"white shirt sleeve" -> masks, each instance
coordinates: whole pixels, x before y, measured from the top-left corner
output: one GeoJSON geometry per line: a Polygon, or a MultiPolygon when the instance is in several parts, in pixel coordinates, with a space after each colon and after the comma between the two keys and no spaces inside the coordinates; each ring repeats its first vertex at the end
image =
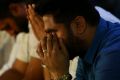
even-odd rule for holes
{"type": "Polygon", "coordinates": [[[13,37],[9,35],[6,31],[0,31],[0,68],[2,66],[8,61],[10,54],[11,51],[15,42],[13,37]]]}
{"type": "Polygon", "coordinates": [[[16,59],[17,51],[18,48],[19,50],[17,43],[15,43],[11,52],[8,62],[5,64],[3,66],[0,70],[0,76],[5,72],[12,67],[13,64],[16,59]]]}
{"type": "Polygon", "coordinates": [[[24,33],[20,33],[17,38],[17,46],[18,46],[16,50],[17,50],[17,59],[19,60],[27,63],[28,62],[30,57],[28,51],[28,34],[24,33]]]}

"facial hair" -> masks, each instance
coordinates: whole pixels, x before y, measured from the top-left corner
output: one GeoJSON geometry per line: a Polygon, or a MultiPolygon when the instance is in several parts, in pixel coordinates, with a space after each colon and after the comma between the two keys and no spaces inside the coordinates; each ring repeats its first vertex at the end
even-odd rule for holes
{"type": "Polygon", "coordinates": [[[70,29],[70,31],[68,35],[68,43],[66,45],[67,50],[69,54],[69,59],[73,59],[74,57],[79,56],[80,58],[84,58],[85,55],[87,51],[87,47],[86,49],[84,41],[79,38],[75,36],[74,35],[70,29]]]}

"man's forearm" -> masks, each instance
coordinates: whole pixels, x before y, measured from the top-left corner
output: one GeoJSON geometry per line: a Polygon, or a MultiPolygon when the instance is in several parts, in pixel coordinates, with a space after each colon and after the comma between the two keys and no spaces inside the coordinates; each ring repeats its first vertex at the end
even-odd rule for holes
{"type": "Polygon", "coordinates": [[[24,75],[17,71],[13,69],[11,69],[7,71],[1,76],[0,75],[0,80],[23,80],[21,79],[25,76],[24,75]]]}

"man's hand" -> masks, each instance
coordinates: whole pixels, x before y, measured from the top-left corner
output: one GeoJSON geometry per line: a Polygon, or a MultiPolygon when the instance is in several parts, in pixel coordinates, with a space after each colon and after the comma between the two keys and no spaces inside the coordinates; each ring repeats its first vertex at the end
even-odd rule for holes
{"type": "Polygon", "coordinates": [[[29,20],[32,26],[32,28],[34,32],[34,33],[38,40],[39,40],[43,37],[45,33],[44,28],[44,23],[42,17],[36,13],[35,13],[34,9],[35,5],[28,5],[27,10],[26,8],[27,14],[28,20],[29,20]]]}
{"type": "Polygon", "coordinates": [[[39,56],[40,54],[40,59],[41,59],[44,65],[46,65],[46,69],[47,67],[48,69],[52,75],[55,79],[69,72],[69,62],[68,53],[66,49],[62,39],[58,39],[55,33],[51,33],[53,34],[46,35],[48,36],[46,37],[40,41],[40,44],[37,51],[38,51],[39,56]]]}

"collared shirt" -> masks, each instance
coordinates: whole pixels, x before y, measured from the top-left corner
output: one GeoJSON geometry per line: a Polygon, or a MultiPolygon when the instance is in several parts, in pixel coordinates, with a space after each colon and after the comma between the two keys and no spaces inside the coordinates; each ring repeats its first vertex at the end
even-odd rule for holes
{"type": "Polygon", "coordinates": [[[105,20],[109,21],[113,23],[117,23],[116,22],[120,23],[120,19],[115,16],[110,12],[106,10],[99,6],[95,6],[95,8],[99,13],[101,17],[105,20]]]}
{"type": "Polygon", "coordinates": [[[120,80],[120,24],[116,23],[114,24],[110,22],[108,22],[104,20],[101,18],[94,38],[93,41],[91,48],[89,48],[88,52],[86,54],[84,59],[78,61],[78,65],[76,75],[76,80],[120,80]]]}

